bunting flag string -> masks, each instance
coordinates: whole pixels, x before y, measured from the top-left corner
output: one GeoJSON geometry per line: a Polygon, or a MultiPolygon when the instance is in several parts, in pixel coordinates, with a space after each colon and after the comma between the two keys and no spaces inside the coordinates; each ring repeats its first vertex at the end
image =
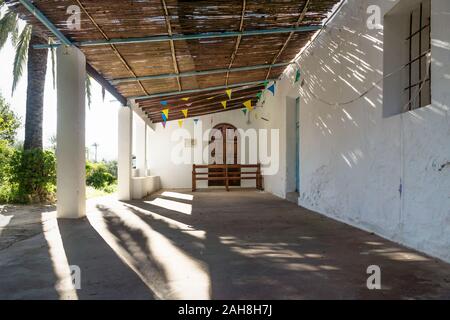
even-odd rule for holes
{"type": "Polygon", "coordinates": [[[301,76],[301,73],[299,68],[296,73],[295,82],[296,83],[300,80],[301,76]]]}
{"type": "MultiPolygon", "coordinates": [[[[264,84],[265,88],[271,92],[275,96],[275,83],[269,86],[269,81],[265,81],[264,84]]],[[[169,109],[164,109],[162,112],[162,117],[164,122],[167,122],[169,119],[169,109]]],[[[251,104],[251,100],[244,102],[244,105],[249,112],[255,108],[251,104]]],[[[232,98],[233,89],[226,89],[225,92],[229,100],[233,99],[232,98]]],[[[295,82],[298,82],[301,78],[301,74],[299,68],[296,75],[295,82]]],[[[225,100],[220,102],[225,110],[228,106],[228,101],[225,100]]],[[[262,97],[263,91],[256,93],[256,97],[259,101],[262,97]]],[[[181,110],[186,119],[188,116],[188,109],[181,110]]],[[[190,101],[191,97],[185,97],[180,99],[185,102],[190,101]]],[[[206,98],[206,100],[212,100],[221,96],[219,95],[215,96],[206,98]]],[[[160,101],[160,105],[166,106],[168,105],[168,101],[160,101]]],[[[185,103],[185,107],[191,107],[193,103],[191,102],[189,103],[185,103]]]]}
{"type": "Polygon", "coordinates": [[[183,126],[183,120],[179,120],[178,123],[179,127],[182,128],[183,126]]]}
{"type": "Polygon", "coordinates": [[[245,102],[244,103],[245,108],[246,106],[246,110],[251,111],[253,110],[252,101],[253,100],[249,100],[245,102]]]}
{"type": "Polygon", "coordinates": [[[221,103],[225,110],[226,108],[227,110],[227,101],[222,101],[221,103]]]}
{"type": "Polygon", "coordinates": [[[272,92],[273,95],[275,95],[275,83],[273,84],[269,87],[267,89],[271,92],[272,92]]]}

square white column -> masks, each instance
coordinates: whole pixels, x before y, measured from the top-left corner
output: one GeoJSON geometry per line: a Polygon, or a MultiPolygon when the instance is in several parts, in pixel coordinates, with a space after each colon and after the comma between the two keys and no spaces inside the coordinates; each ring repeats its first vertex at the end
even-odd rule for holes
{"type": "Polygon", "coordinates": [[[133,153],[136,157],[136,169],[138,169],[139,177],[143,177],[147,176],[147,124],[138,116],[133,117],[134,127],[134,148],[133,153]]]}
{"type": "Polygon", "coordinates": [[[118,117],[118,200],[123,201],[131,200],[131,191],[132,157],[132,110],[127,106],[119,108],[118,117]]]}
{"type": "Polygon", "coordinates": [[[84,54],[77,47],[70,47],[62,46],[57,49],[57,150],[56,154],[57,160],[57,213],[59,218],[80,218],[85,216],[86,212],[86,202],[85,137],[85,92],[86,70],[86,62],[84,54]]]}

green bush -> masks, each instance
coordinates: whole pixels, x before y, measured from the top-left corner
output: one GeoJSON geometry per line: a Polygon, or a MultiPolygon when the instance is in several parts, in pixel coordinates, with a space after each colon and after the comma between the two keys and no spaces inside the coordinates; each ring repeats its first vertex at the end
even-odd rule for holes
{"type": "Polygon", "coordinates": [[[50,151],[43,151],[38,149],[26,150],[15,149],[12,153],[9,161],[7,182],[9,195],[4,194],[5,202],[28,203],[36,203],[53,202],[55,199],[56,183],[56,159],[54,153],[50,151]]]}
{"type": "Polygon", "coordinates": [[[107,166],[103,163],[95,163],[87,162],[86,167],[86,181],[87,185],[92,187],[96,189],[105,190],[105,191],[111,189],[111,186],[115,183],[116,179],[110,172],[107,166]]]}
{"type": "Polygon", "coordinates": [[[118,169],[118,165],[116,160],[111,160],[113,161],[104,161],[104,165],[105,164],[107,168],[109,173],[117,180],[118,169]]]}
{"type": "Polygon", "coordinates": [[[9,183],[10,171],[11,171],[10,167],[10,163],[13,152],[13,148],[8,145],[7,141],[3,140],[0,140],[0,202],[11,202],[11,193],[12,195],[11,184],[9,183]]]}
{"type": "Polygon", "coordinates": [[[11,145],[15,143],[15,139],[17,131],[20,126],[20,120],[16,113],[12,111],[10,107],[0,95],[0,141],[6,141],[7,144],[11,145]]]}

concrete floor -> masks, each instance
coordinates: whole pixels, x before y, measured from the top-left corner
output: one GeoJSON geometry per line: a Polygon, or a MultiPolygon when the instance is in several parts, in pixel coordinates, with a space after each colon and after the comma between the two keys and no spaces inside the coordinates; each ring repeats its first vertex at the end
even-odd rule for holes
{"type": "Polygon", "coordinates": [[[88,218],[75,221],[56,221],[53,207],[3,207],[0,217],[0,299],[378,299],[414,299],[439,298],[450,299],[450,265],[338,222],[331,220],[265,193],[248,190],[225,192],[218,189],[193,193],[179,190],[161,192],[143,201],[120,203],[110,198],[102,198],[88,202],[88,218]],[[373,291],[366,289],[367,269],[370,265],[380,265],[382,289],[373,291]],[[81,271],[81,290],[73,290],[69,266],[77,265],[81,271]]]}

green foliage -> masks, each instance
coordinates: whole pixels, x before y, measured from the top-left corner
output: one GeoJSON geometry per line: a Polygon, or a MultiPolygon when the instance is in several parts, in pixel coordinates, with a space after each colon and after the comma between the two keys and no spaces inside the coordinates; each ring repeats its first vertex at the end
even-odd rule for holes
{"type": "Polygon", "coordinates": [[[43,151],[38,149],[26,150],[14,149],[9,158],[9,163],[6,172],[6,184],[4,184],[0,193],[0,201],[6,202],[25,203],[40,203],[51,202],[55,200],[56,180],[56,159],[54,153],[50,151],[43,151]]]}
{"type": "Polygon", "coordinates": [[[96,189],[106,190],[111,188],[115,183],[116,179],[109,171],[108,166],[104,163],[95,163],[87,162],[86,167],[86,181],[87,185],[95,188],[96,189]]]}
{"type": "Polygon", "coordinates": [[[26,63],[28,56],[28,51],[32,33],[32,26],[27,24],[21,33],[15,45],[16,47],[16,51],[13,66],[13,81],[12,92],[14,92],[21,77],[23,73],[23,68],[26,63]]]}
{"type": "Polygon", "coordinates": [[[13,148],[4,140],[0,140],[0,202],[10,202],[11,186],[9,183],[10,163],[11,157],[13,153],[13,148]]]}
{"type": "Polygon", "coordinates": [[[4,141],[10,145],[14,144],[15,140],[16,132],[20,125],[20,121],[17,115],[11,110],[9,105],[6,103],[2,97],[0,97],[0,141],[4,141]]]}
{"type": "Polygon", "coordinates": [[[103,162],[106,166],[108,170],[108,171],[117,181],[118,173],[118,164],[116,160],[111,160],[113,161],[105,161],[103,162]]]}
{"type": "MultiPolygon", "coordinates": [[[[17,14],[16,14],[12,11],[6,11],[6,12],[0,20],[0,49],[2,49],[8,39],[9,36],[11,35],[14,44],[17,41],[18,37],[18,19],[17,14]]],[[[0,8],[4,4],[0,2],[0,8]]]]}

